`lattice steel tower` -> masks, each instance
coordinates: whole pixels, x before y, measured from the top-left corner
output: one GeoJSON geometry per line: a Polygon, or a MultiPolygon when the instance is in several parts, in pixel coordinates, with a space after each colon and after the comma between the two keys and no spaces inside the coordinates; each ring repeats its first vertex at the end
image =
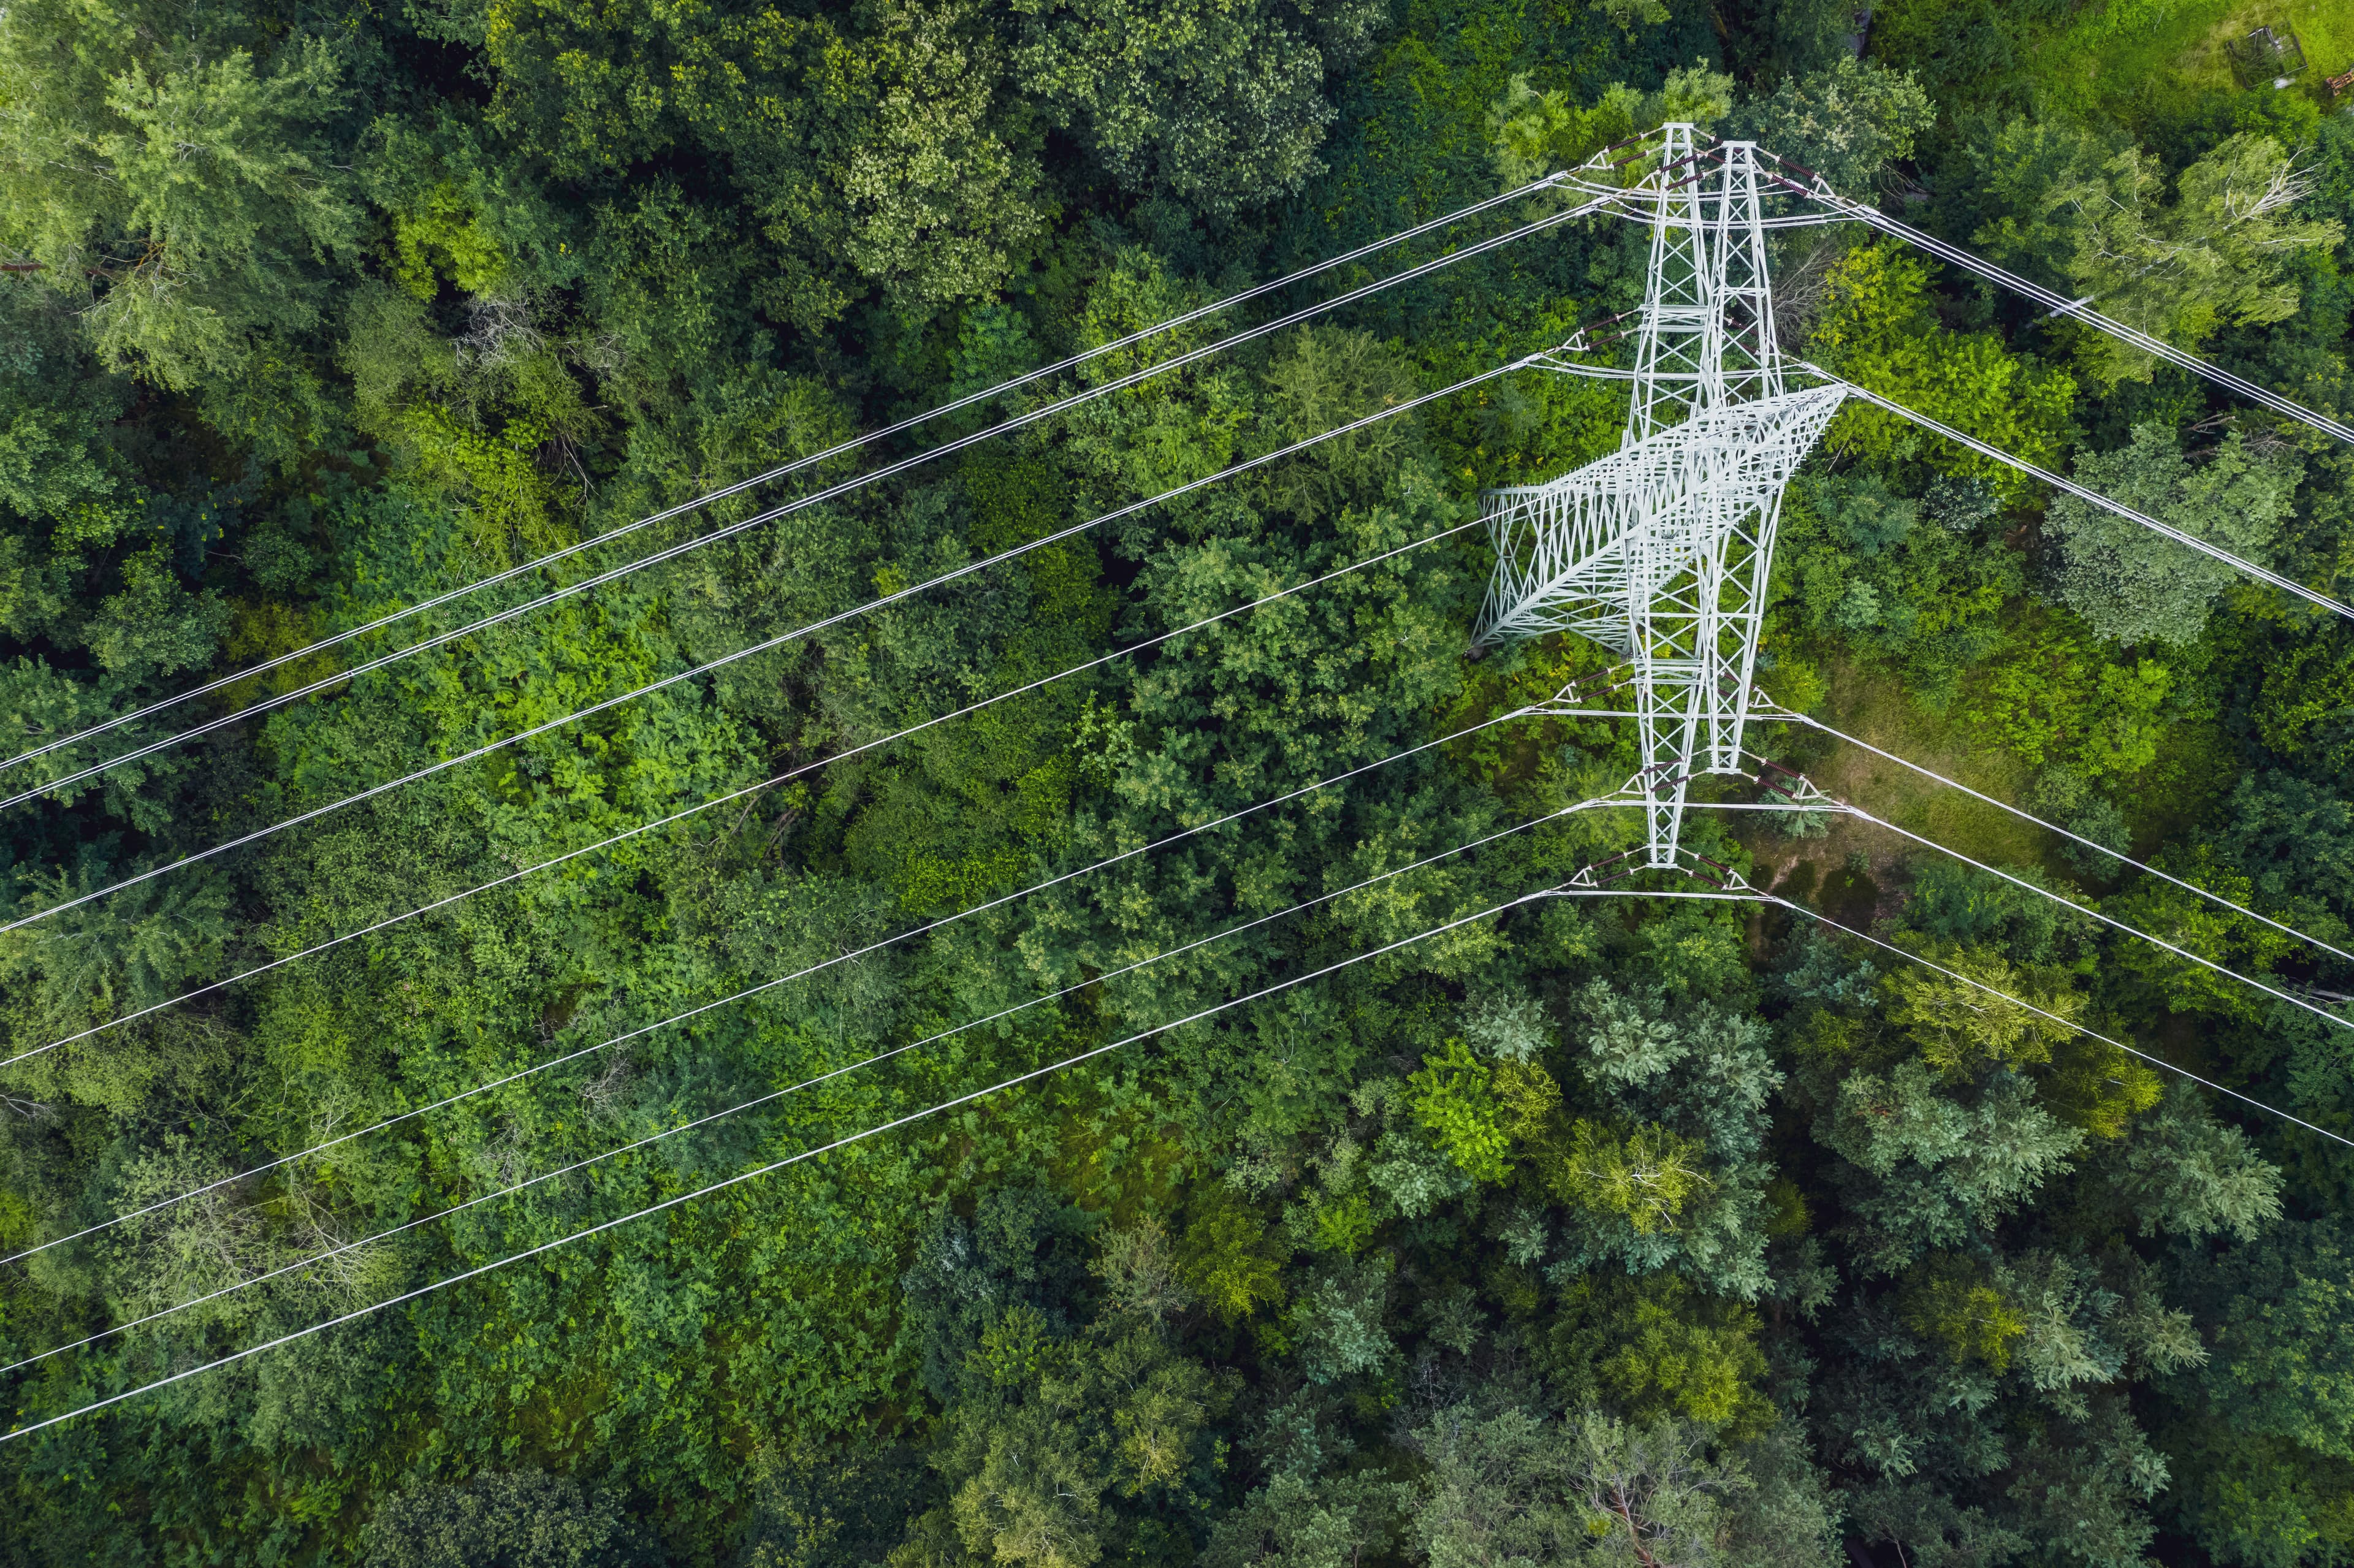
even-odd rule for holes
{"type": "Polygon", "coordinates": [[[1580,337],[1541,363],[1565,373],[1630,379],[1628,417],[1619,450],[1543,485],[1491,491],[1482,500],[1499,560],[1475,637],[1482,645],[1563,630],[1599,641],[1627,659],[1638,716],[1642,766],[1628,789],[1648,812],[1647,866],[1673,866],[1688,784],[1698,772],[1744,773],[1740,758],[1771,555],[1784,489],[1845,396],[1840,386],[1786,390],[1774,332],[1757,154],[1751,143],[1715,143],[1702,164],[1691,124],[1663,126],[1652,173],[1630,188],[1567,183],[1612,198],[1611,209],[1650,228],[1649,267],[1632,370],[1609,370],[1569,357],[1591,351],[1580,337]]]}

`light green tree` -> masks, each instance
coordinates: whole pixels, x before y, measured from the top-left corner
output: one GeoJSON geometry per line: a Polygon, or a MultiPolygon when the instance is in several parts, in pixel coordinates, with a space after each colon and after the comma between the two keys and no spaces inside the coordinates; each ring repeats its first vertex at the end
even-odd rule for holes
{"type": "Polygon", "coordinates": [[[1762,148],[1813,169],[1840,191],[1869,200],[1877,176],[1887,163],[1911,155],[1918,137],[1935,125],[1936,109],[1911,72],[1898,72],[1843,54],[1832,66],[1799,76],[1784,76],[1772,93],[1739,105],[1726,120],[1727,135],[1757,142],[1762,148]]]}
{"type": "Polygon", "coordinates": [[[1819,1480],[1802,1458],[1776,1441],[1769,1453],[1717,1448],[1711,1426],[1668,1418],[1630,1425],[1591,1408],[1554,1422],[1513,1406],[1483,1419],[1461,1407],[1442,1414],[1415,1436],[1430,1466],[1423,1499],[1411,1517],[1410,1537],[1432,1568],[1529,1568],[1538,1564],[1628,1564],[1649,1568],[1800,1568],[1837,1561],[1831,1515],[1819,1480]]]}
{"type": "Polygon", "coordinates": [[[37,3],[12,9],[0,37],[0,235],[47,264],[44,281],[84,299],[86,329],[103,357],[167,388],[193,389],[224,378],[249,361],[256,339],[317,323],[324,302],[322,263],[352,245],[359,218],[323,135],[323,123],[341,108],[341,69],[323,41],[296,36],[267,58],[124,7],[37,3]]]}
{"type": "MultiPolygon", "coordinates": [[[[1975,237],[1997,260],[2057,272],[2074,295],[2086,296],[2104,313],[2179,346],[2194,347],[2222,324],[2264,324],[2285,320],[2296,311],[2300,290],[2284,270],[2296,251],[2336,247],[2345,231],[2335,219],[2299,216],[2297,206],[2314,188],[2313,179],[2278,142],[2258,132],[2243,132],[2209,149],[2182,171],[2168,203],[2164,165],[2144,148],[2102,136],[2066,119],[2012,119],[1975,154],[1988,200],[1999,215],[1975,237]]],[[[2093,374],[2103,382],[2149,379],[2155,357],[2105,334],[2086,332],[2081,353],[2093,374]]]]}
{"type": "MultiPolygon", "coordinates": [[[[2214,601],[2239,576],[2231,566],[2072,495],[2057,496],[2046,519],[2045,535],[2058,544],[2053,589],[2101,635],[2126,644],[2153,641],[2185,645],[2200,637],[2214,601]]],[[[2294,456],[2264,456],[2251,450],[2236,429],[2197,467],[2186,457],[2176,436],[2160,424],[2135,425],[2130,446],[2079,460],[2077,477],[2089,487],[2184,533],[2260,565],[2268,564],[2303,471],[2294,456]]]]}
{"type": "Polygon", "coordinates": [[[2282,1215],[2283,1172],[2262,1157],[2241,1129],[2216,1122],[2190,1084],[2179,1081],[2154,1116],[2106,1155],[2105,1184],[2137,1222],[2141,1234],[2198,1238],[2223,1233],[2246,1243],[2282,1215]]]}
{"type": "Polygon", "coordinates": [[[1515,186],[1580,162],[1597,150],[1670,121],[1691,121],[1704,131],[1723,120],[1733,108],[1734,82],[1730,76],[1712,71],[1702,63],[1669,71],[1661,88],[1646,93],[1615,82],[1591,105],[1581,106],[1564,89],[1539,92],[1525,75],[1512,78],[1507,93],[1490,111],[1494,163],[1506,186],[1515,186]]]}
{"type": "Polygon", "coordinates": [[[1875,1180],[1850,1201],[1860,1253],[1870,1267],[1891,1272],[1905,1266],[1925,1248],[1964,1243],[2024,1204],[2041,1184],[2065,1171],[2084,1136],[2041,1107],[2027,1079],[2009,1073],[1996,1076],[1974,1096],[1949,1093],[1941,1075],[1918,1059],[1905,1059],[1885,1073],[1851,1071],[1836,1085],[1834,1106],[1817,1123],[1816,1139],[1875,1180]]]}
{"type": "MultiPolygon", "coordinates": [[[[165,1001],[191,981],[210,977],[230,932],[230,890],[219,875],[200,874],[151,881],[0,937],[0,977],[22,986],[21,1047],[165,1001]]],[[[122,873],[92,855],[69,874],[63,870],[28,877],[31,907],[59,904],[110,883],[122,873]]]]}
{"type": "Polygon", "coordinates": [[[1006,133],[994,90],[1004,70],[1000,45],[976,21],[977,6],[899,4],[878,8],[885,26],[872,46],[878,75],[864,134],[850,149],[837,178],[854,217],[847,253],[863,272],[921,305],[984,294],[1007,275],[1019,253],[1044,231],[1045,214],[1034,193],[1040,175],[1034,157],[1006,133]]]}
{"type": "Polygon", "coordinates": [[[1363,1473],[1316,1478],[1283,1469],[1219,1520],[1200,1559],[1203,1568],[1357,1568],[1366,1556],[1390,1545],[1395,1532],[1393,1521],[1410,1495],[1407,1486],[1363,1473]]]}
{"type": "MultiPolygon", "coordinates": [[[[1057,1339],[1037,1309],[1017,1305],[991,1323],[965,1363],[960,1395],[950,1408],[934,1461],[950,1490],[945,1517],[966,1551],[979,1559],[1044,1568],[1086,1568],[1104,1555],[1107,1537],[1119,1530],[1115,1499],[1146,1498],[1148,1505],[1190,1505],[1208,1458],[1209,1425],[1229,1401],[1231,1390],[1205,1368],[1178,1352],[1150,1319],[1114,1308],[1077,1340],[1057,1339]]],[[[1115,1253],[1108,1271],[1124,1272],[1115,1253]]]]}
{"type": "MultiPolygon", "coordinates": [[[[1809,341],[1813,356],[1841,376],[2013,453],[2049,465],[2061,456],[2075,387],[2062,369],[2009,351],[1996,334],[1948,332],[1937,313],[1926,264],[1890,244],[1875,244],[1856,249],[1836,262],[1827,277],[1822,313],[1809,341]]],[[[1917,429],[1868,405],[1851,404],[1837,418],[1826,439],[1832,450],[1885,462],[1913,458],[1924,450],[1917,429]]],[[[1935,460],[1941,470],[1984,479],[2002,496],[2024,499],[2034,493],[2030,481],[2004,464],[1940,448],[1935,460]]]]}

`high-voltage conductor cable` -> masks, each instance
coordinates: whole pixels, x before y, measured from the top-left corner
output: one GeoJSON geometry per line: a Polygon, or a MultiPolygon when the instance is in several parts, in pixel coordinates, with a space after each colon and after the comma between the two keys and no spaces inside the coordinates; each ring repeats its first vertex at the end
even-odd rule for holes
{"type": "Polygon", "coordinates": [[[1467,842],[1255,918],[943,1030],[658,1131],[269,1270],[4,1365],[1,1376],[151,1324],[398,1235],[787,1097],[1041,1006],[1348,896],[1395,878],[1584,810],[1628,804],[1606,797],[1579,802],[1467,842]]]}
{"type": "MultiPolygon", "coordinates": [[[[2112,1047],[2132,1056],[2348,1147],[2354,1147],[2354,1140],[2322,1128],[2285,1111],[2095,1031],[2081,1022],[2046,1010],[2001,990],[1773,893],[1752,888],[1705,893],[1681,891],[1560,888],[1539,896],[1619,895],[1758,903],[1786,908],[2112,1047]]],[[[1716,809],[1726,809],[1731,803],[1716,803],[1716,809]]]]}
{"type": "Polygon", "coordinates": [[[2,935],[170,873],[249,845],[534,737],[870,613],[907,599],[1150,508],[1199,489],[1231,479],[1329,440],[1363,429],[1530,366],[1537,356],[1531,355],[1377,411],[1050,534],[669,675],[359,791],[0,925],[2,935]]]}
{"type": "Polygon", "coordinates": [[[1783,907],[1997,998],[2170,1073],[2349,1148],[2354,1148],[2354,1140],[2322,1128],[2282,1109],[2102,1033],[2080,1022],[2043,1009],[1995,987],[1775,894],[1759,893],[1752,895],[1757,901],[1783,907]]]}
{"type": "Polygon", "coordinates": [[[779,787],[813,772],[1094,670],[1194,631],[1449,538],[1479,524],[1475,520],[1426,536],[1220,612],[973,702],[888,734],[619,832],[606,837],[251,967],[224,978],[0,1059],[0,1069],[133,1023],[152,1015],[472,897],[779,787]]]}
{"type": "Polygon", "coordinates": [[[1986,863],[1928,837],[1907,830],[1844,801],[1826,799],[1820,809],[1843,813],[1883,829],[2024,889],[2158,948],[2189,960],[2217,974],[2297,1007],[2340,1028],[2354,1031],[2354,1022],[2287,991],[2275,988],[2142,930],[2091,906],[2079,904],[2036,884],[1986,863]]]}
{"type": "MultiPolygon", "coordinates": [[[[1274,601],[1321,587],[1338,577],[1347,577],[1396,557],[1452,537],[1469,527],[1479,527],[1475,519],[1473,523],[1463,523],[1433,535],[1426,535],[1411,544],[1405,544],[1341,567],[1283,588],[1227,609],[1224,609],[1171,631],[1161,631],[1137,642],[1129,642],[1127,648],[1117,648],[1109,652],[1048,675],[1039,675],[1035,679],[966,704],[959,709],[952,709],[945,714],[938,714],[899,730],[892,730],[889,735],[879,735],[869,742],[861,742],[844,751],[834,751],[785,770],[738,789],[732,789],[722,796],[715,796],[669,813],[615,833],[610,833],[594,842],[585,842],[581,847],[533,863],[528,866],[521,866],[487,881],[433,900],[379,920],[342,932],[288,954],[283,954],[219,980],[216,980],[167,998],[158,1003],[152,1003],[120,1017],[111,1017],[101,1024],[90,1024],[85,1029],[41,1043],[29,1050],[21,1050],[11,1057],[0,1057],[0,1066],[10,1066],[49,1053],[62,1045],[71,1045],[111,1032],[168,1010],[203,996],[212,996],[213,991],[222,991],[260,975],[269,975],[270,970],[281,970],[292,963],[299,963],[347,942],[358,942],[361,937],[372,937],[391,927],[440,909],[447,909],[480,893],[490,893],[493,887],[501,887],[567,863],[588,854],[596,854],[623,842],[658,832],[726,805],[731,805],[773,789],[777,789],[824,768],[830,768],[879,748],[939,726],[977,714],[983,709],[991,709],[1002,702],[1013,702],[1013,697],[1023,697],[1044,687],[1081,675],[1110,664],[1113,659],[1122,659],[1183,636],[1190,631],[1201,631],[1204,626],[1212,626],[1274,601]]],[[[5,1257],[0,1257],[0,1265],[26,1256],[26,1253],[13,1253],[5,1257]]]]}
{"type": "Polygon", "coordinates": [[[2354,962],[2354,955],[2298,929],[2234,902],[2101,843],[1837,729],[1806,715],[1782,708],[1759,693],[1752,714],[1758,718],[1809,727],[2006,812],[2198,896],[2220,907],[2255,921],[2343,959],[2354,962]]]}
{"type": "Polygon", "coordinates": [[[1838,194],[1819,179],[1813,186],[1770,174],[1766,176],[1819,204],[1919,248],[1946,261],[2002,285],[2050,308],[2053,313],[2078,320],[2285,417],[2352,444],[2354,428],[2289,399],[2254,382],[2094,310],[2087,301],[2070,299],[1961,248],[1906,224],[1869,205],[1838,194]]]}
{"type": "Polygon", "coordinates": [[[270,1339],[0,1435],[2,1444],[252,1358],[527,1260],[928,1118],[1006,1092],[1129,1046],[1235,1010],[1543,898],[1547,890],[1511,898],[1324,966],[1000,1080],[995,1083],[731,1175],[628,1213],[270,1339]]]}
{"type": "MultiPolygon", "coordinates": [[[[1014,415],[1000,422],[857,475],[546,593],[297,687],[1,799],[0,808],[12,807],[303,698],[662,563],[864,488],[1271,334],[1580,217],[1599,205],[1590,203],[1547,216],[1333,297],[1121,376],[1014,415]]],[[[1034,548],[1052,540],[1041,540],[1022,548],[1034,548]]]]}
{"type": "Polygon", "coordinates": [[[2261,581],[2341,616],[2354,620],[2354,607],[2234,555],[2209,542],[2167,524],[1879,394],[1832,374],[1808,361],[1793,361],[1793,366],[1843,388],[1848,393],[1984,456],[2004,463],[2060,490],[2216,559],[2246,577],[2261,581]]]}
{"type": "Polygon", "coordinates": [[[664,1018],[449,1095],[299,1150],[0,1258],[5,1264],[96,1234],[406,1123],[482,1094],[511,1086],[608,1049],[884,950],[1034,895],[1148,854],[1498,726],[1532,715],[1532,709],[1517,708],[1203,822],[1180,830],[962,910],[938,917],[782,976],[756,983],[664,1018]]]}
{"type": "Polygon", "coordinates": [[[1023,374],[778,466],[597,535],[428,599],[126,714],[113,717],[0,761],[1,771],[341,645],[345,642],[738,494],[767,484],[1202,320],[1554,186],[1564,176],[1556,174],[1310,265],[1023,374]]]}

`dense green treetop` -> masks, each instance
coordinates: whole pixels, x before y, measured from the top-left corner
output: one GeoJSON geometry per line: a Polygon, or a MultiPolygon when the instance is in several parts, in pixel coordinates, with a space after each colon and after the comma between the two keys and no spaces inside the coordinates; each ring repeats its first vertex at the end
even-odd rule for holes
{"type": "MultiPolygon", "coordinates": [[[[1794,724],[1753,725],[1760,758],[2020,877],[2009,884],[1829,812],[1730,813],[1766,785],[1700,785],[1685,835],[1707,861],[1885,945],[1756,904],[1534,895],[1636,841],[1635,812],[1588,809],[1638,766],[1628,726],[1513,715],[1611,658],[1556,637],[1465,656],[1490,568],[1479,491],[1552,478],[1618,445],[1618,387],[1524,371],[857,615],[842,613],[1493,367],[1641,302],[1647,236],[1580,220],[344,680],[359,663],[1132,372],[1558,206],[1531,201],[631,532],[617,529],[1534,178],[1673,118],[1763,144],[1924,227],[2343,419],[2354,416],[2354,119],[2316,79],[2354,65],[2324,14],[2297,12],[2315,69],[2284,89],[2229,82],[2220,6],[1892,0],[1869,18],[1826,0],[879,0],[855,5],[444,0],[381,7],[19,0],[0,26],[0,762],[558,550],[578,554],[2,770],[1,924],[0,1001],[1,1255],[0,1362],[173,1313],[4,1374],[17,1426],[350,1312],[341,1327],[0,1446],[0,1563],[1479,1568],[2340,1567],[2354,1561],[2354,631],[2212,561],[1861,406],[1843,410],[1782,508],[1760,677],[1776,701],[2068,827],[2052,839],[1794,724]],[[604,1231],[594,1226],[1134,1035],[1120,1050],[604,1231]],[[540,726],[544,732],[217,858],[184,856],[540,726]],[[2100,913],[2311,1002],[2323,1018],[2103,926],[2100,913]],[[2319,947],[2130,868],[2103,845],[2313,936],[2319,947]],[[80,768],[216,718],[217,731],[69,783],[80,768]]],[[[1837,225],[1776,231],[1774,311],[1786,344],[1840,375],[2342,599],[2354,593],[2354,453],[1889,241],[1837,225]]]]}

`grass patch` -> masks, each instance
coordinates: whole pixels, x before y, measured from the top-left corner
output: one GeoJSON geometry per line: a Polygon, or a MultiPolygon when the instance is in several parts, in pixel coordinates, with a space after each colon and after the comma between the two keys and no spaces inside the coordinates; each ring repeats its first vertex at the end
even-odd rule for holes
{"type": "Polygon", "coordinates": [[[2354,67],[2354,6],[2342,0],[2089,0],[2072,5],[2065,0],[1887,0],[1874,24],[1872,52],[1891,68],[1917,69],[1952,110],[1965,105],[2119,124],[2146,138],[2158,128],[2208,115],[2235,98],[2260,107],[2270,88],[2239,89],[2225,46],[2260,26],[2291,27],[2304,48],[2308,67],[2286,91],[2330,111],[2347,101],[2331,101],[2326,79],[2354,67]]]}
{"type": "Polygon", "coordinates": [[[2287,26],[2295,32],[2305,51],[2308,68],[2295,88],[2327,95],[2326,79],[2354,68],[2354,10],[2340,0],[2243,0],[2230,7],[2184,55],[2184,70],[2200,73],[2186,79],[2231,85],[2230,66],[2223,48],[2226,41],[2245,36],[2259,26],[2287,26]]]}
{"type": "Polygon", "coordinates": [[[2116,111],[2133,100],[2155,93],[2237,90],[2225,45],[2261,26],[2293,28],[2305,50],[2308,68],[2289,90],[2327,99],[2326,79],[2354,66],[2354,8],[2341,0],[2110,0],[2105,5],[2088,6],[2030,54],[2031,73],[2054,106],[2083,113],[2116,111]]]}
{"type": "MultiPolygon", "coordinates": [[[[1754,726],[1755,743],[1773,757],[1808,756],[1808,736],[1821,746],[1803,769],[1823,791],[1983,863],[2012,870],[2031,866],[2060,879],[2081,880],[2059,854],[2060,840],[1999,810],[1868,752],[1800,726],[1766,723],[1754,726]]],[[[1842,663],[1828,669],[1829,697],[1820,718],[1834,728],[2004,801],[2019,802],[2031,772],[2014,757],[1981,746],[1966,722],[1926,713],[1909,699],[1900,682],[1842,663]]],[[[1827,838],[1793,842],[1767,829],[1753,830],[1744,839],[1767,885],[1785,875],[1841,903],[1851,916],[1908,880],[1903,868],[1936,853],[1854,818],[1833,814],[1827,838]]]]}

